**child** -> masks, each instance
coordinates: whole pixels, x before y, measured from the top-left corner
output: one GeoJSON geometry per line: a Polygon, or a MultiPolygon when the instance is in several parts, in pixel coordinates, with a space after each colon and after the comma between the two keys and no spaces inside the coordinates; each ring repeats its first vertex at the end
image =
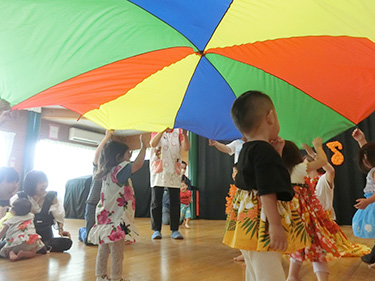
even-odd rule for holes
{"type": "MultiPolygon", "coordinates": [[[[322,168],[323,172],[317,171],[312,171],[309,175],[311,179],[317,183],[315,189],[315,193],[322,206],[327,213],[327,216],[334,220],[336,219],[335,212],[333,207],[334,187],[335,170],[333,166],[328,162],[322,168]]],[[[333,237],[338,248],[339,252],[342,257],[361,257],[366,254],[370,253],[371,249],[365,245],[361,244],[355,244],[351,243],[341,229],[338,226],[338,231],[335,233],[333,233],[333,237]]],[[[306,158],[309,162],[315,160],[317,155],[309,145],[303,143],[302,147],[306,150],[308,157],[306,158]]]]}
{"type": "Polygon", "coordinates": [[[5,238],[5,244],[0,251],[1,256],[8,258],[12,261],[16,261],[22,259],[28,259],[36,256],[36,252],[44,247],[41,237],[36,233],[35,227],[33,222],[34,216],[31,212],[31,203],[26,199],[22,198],[14,201],[10,212],[13,216],[4,222],[2,231],[0,233],[0,239],[5,238]]]}
{"type": "Polygon", "coordinates": [[[133,190],[130,179],[131,175],[142,167],[144,161],[146,144],[140,135],[141,145],[141,150],[134,163],[130,163],[131,152],[125,143],[114,141],[107,142],[103,148],[99,162],[99,168],[95,176],[96,179],[103,179],[101,197],[96,209],[96,223],[90,231],[88,241],[99,245],[96,263],[96,280],[122,280],[122,268],[125,239],[135,242],[138,235],[134,222],[134,216],[131,217],[132,212],[127,211],[130,207],[134,212],[135,206],[135,202],[133,190]],[[111,273],[109,278],[107,275],[107,266],[109,254],[111,254],[111,273]]]}
{"type": "Polygon", "coordinates": [[[189,223],[191,218],[190,203],[191,201],[192,203],[192,195],[190,190],[188,190],[188,186],[186,181],[182,178],[181,184],[180,197],[180,223],[181,225],[184,220],[185,222],[185,226],[186,228],[190,228],[189,223]]]}
{"type": "Polygon", "coordinates": [[[285,281],[285,275],[282,265],[282,252],[290,253],[305,247],[309,243],[302,238],[306,235],[303,223],[295,210],[290,209],[291,205],[286,202],[292,200],[294,192],[291,186],[289,174],[279,154],[270,143],[272,140],[279,149],[282,144],[278,137],[280,127],[273,103],[267,95],[257,91],[248,91],[237,98],[232,107],[231,114],[235,125],[246,138],[247,142],[243,144],[237,165],[238,171],[235,182],[238,189],[234,197],[228,213],[224,236],[223,243],[233,248],[241,249],[246,263],[246,280],[262,280],[285,281]],[[302,232],[296,232],[297,227],[302,232]]]}
{"type": "MultiPolygon", "coordinates": [[[[95,212],[97,203],[99,202],[102,184],[101,179],[97,180],[93,177],[91,182],[90,191],[86,201],[85,218],[86,226],[79,229],[79,240],[83,242],[87,245],[92,245],[94,244],[88,243],[87,238],[88,234],[92,227],[95,223],[95,212]]],[[[100,154],[103,147],[111,138],[113,134],[114,130],[107,130],[105,136],[98,146],[95,152],[93,163],[93,174],[97,171],[100,154]]]]}
{"type": "MultiPolygon", "coordinates": [[[[352,228],[355,236],[365,238],[375,238],[375,198],[375,142],[367,142],[361,130],[357,129],[353,132],[353,137],[361,147],[359,152],[358,163],[362,172],[367,172],[366,183],[364,190],[364,198],[357,199],[354,207],[358,209],[353,217],[352,228]]],[[[369,255],[365,255],[361,258],[363,262],[370,264],[375,263],[375,245],[369,255]]]]}
{"type": "Polygon", "coordinates": [[[298,205],[299,215],[303,217],[306,224],[306,229],[311,239],[312,244],[310,246],[291,254],[289,274],[287,281],[298,280],[298,275],[303,261],[307,259],[313,262],[314,271],[319,281],[324,280],[328,280],[329,271],[327,261],[340,256],[337,248],[334,242],[332,233],[337,233],[338,227],[327,215],[320,203],[315,194],[315,187],[308,176],[308,173],[316,170],[327,164],[327,158],[322,146],[322,138],[316,138],[312,141],[317,154],[315,160],[308,162],[304,162],[301,154],[297,146],[292,141],[285,141],[285,145],[282,153],[282,157],[291,175],[291,181],[295,191],[295,199],[292,204],[298,205]]]}

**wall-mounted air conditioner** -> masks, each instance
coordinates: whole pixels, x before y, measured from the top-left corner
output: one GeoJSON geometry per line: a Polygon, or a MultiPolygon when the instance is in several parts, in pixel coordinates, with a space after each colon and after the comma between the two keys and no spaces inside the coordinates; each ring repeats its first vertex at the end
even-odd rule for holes
{"type": "Polygon", "coordinates": [[[97,133],[76,128],[70,128],[69,131],[69,140],[73,141],[87,144],[98,145],[104,137],[104,134],[97,133]]]}

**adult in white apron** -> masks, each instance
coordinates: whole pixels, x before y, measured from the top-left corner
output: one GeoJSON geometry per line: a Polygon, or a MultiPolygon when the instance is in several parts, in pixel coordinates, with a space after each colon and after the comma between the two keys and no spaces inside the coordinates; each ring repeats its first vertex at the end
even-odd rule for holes
{"type": "Polygon", "coordinates": [[[151,196],[151,204],[150,208],[151,224],[153,232],[152,239],[161,239],[162,215],[162,200],[164,188],[168,189],[170,200],[170,222],[171,238],[176,239],[183,239],[183,236],[178,232],[180,215],[180,190],[182,173],[181,172],[181,149],[187,151],[190,149],[190,142],[186,130],[178,129],[166,129],[165,131],[152,134],[150,143],[151,147],[150,168],[151,196]]]}

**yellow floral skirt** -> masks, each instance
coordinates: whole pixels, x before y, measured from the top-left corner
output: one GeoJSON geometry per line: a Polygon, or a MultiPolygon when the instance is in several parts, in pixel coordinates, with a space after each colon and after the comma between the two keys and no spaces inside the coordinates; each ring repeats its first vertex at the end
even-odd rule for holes
{"type": "MultiPolygon", "coordinates": [[[[341,257],[361,257],[370,253],[371,252],[371,248],[363,244],[357,243],[351,243],[341,229],[340,227],[337,232],[333,234],[333,238],[337,247],[341,257]]],[[[328,217],[332,218],[332,212],[330,211],[326,211],[328,217]]]]}
{"type": "MultiPolygon", "coordinates": [[[[254,251],[270,251],[270,239],[268,231],[268,222],[262,209],[259,198],[256,190],[249,191],[238,189],[232,198],[227,198],[227,217],[223,242],[226,245],[233,248],[254,251]]],[[[282,224],[287,234],[288,247],[285,253],[292,253],[298,250],[302,249],[311,244],[309,235],[307,234],[304,223],[301,219],[297,212],[289,202],[278,201],[278,210],[281,217],[282,224]]]]}

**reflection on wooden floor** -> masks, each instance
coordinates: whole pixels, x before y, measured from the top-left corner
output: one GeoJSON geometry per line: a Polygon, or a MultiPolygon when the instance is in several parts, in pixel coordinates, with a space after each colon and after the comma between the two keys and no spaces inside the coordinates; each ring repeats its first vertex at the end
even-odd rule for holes
{"type": "MultiPolygon", "coordinates": [[[[160,281],[215,280],[244,280],[244,268],[240,262],[234,262],[233,257],[237,256],[240,252],[222,244],[221,240],[223,235],[224,221],[216,220],[193,220],[190,229],[181,228],[181,233],[185,236],[184,240],[177,241],[170,238],[169,226],[164,226],[162,240],[154,241],[150,239],[151,234],[149,218],[137,218],[136,223],[142,235],[142,240],[134,245],[126,246],[123,267],[125,277],[133,281],[160,281]]],[[[81,280],[90,281],[95,280],[95,263],[97,247],[89,247],[78,241],[77,236],[79,227],[84,226],[84,220],[66,219],[66,229],[71,232],[74,241],[72,249],[66,253],[52,253],[27,260],[12,262],[0,258],[0,281],[22,280],[33,281],[81,280]]],[[[331,271],[330,280],[335,281],[352,281],[375,280],[375,270],[369,268],[358,258],[342,258],[335,261],[330,262],[329,266],[331,271]]],[[[311,264],[305,262],[300,275],[301,279],[305,281],[316,280],[311,264]]],[[[374,241],[353,237],[350,226],[341,227],[352,242],[360,242],[372,247],[374,241]]],[[[283,261],[285,272],[287,272],[289,262],[286,256],[283,261]]]]}

